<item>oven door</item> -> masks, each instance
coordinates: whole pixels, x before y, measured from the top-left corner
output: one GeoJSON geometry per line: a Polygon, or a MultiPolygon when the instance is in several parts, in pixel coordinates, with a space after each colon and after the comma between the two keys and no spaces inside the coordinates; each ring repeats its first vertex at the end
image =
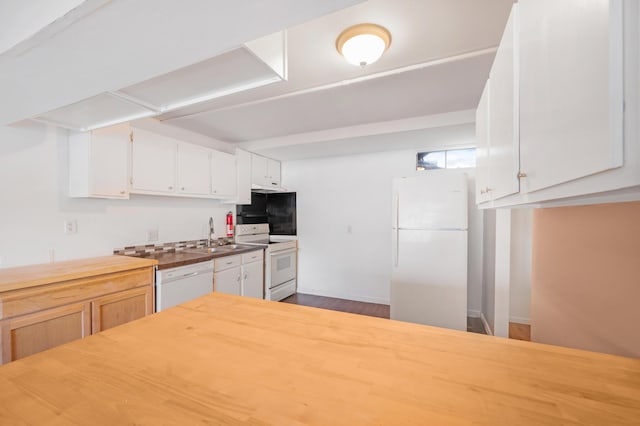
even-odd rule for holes
{"type": "Polygon", "coordinates": [[[270,255],[270,267],[271,272],[270,277],[270,288],[272,288],[296,278],[297,248],[287,249],[287,250],[271,252],[270,255]]]}

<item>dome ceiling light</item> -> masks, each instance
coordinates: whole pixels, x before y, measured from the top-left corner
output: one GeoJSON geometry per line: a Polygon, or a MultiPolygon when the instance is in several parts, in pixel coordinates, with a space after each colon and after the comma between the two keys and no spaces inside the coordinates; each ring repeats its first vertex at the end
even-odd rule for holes
{"type": "Polygon", "coordinates": [[[391,35],[388,30],[381,26],[369,23],[363,23],[347,28],[340,34],[336,40],[336,48],[341,55],[350,63],[354,65],[364,67],[378,60],[387,49],[391,42],[391,35]]]}

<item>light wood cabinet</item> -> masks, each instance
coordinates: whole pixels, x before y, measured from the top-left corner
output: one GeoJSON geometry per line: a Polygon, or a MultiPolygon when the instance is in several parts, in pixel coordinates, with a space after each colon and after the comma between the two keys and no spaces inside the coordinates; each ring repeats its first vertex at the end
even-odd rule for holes
{"type": "Polygon", "coordinates": [[[91,303],[91,311],[92,323],[91,328],[93,334],[143,317],[153,313],[153,292],[151,286],[146,286],[112,294],[95,299],[91,303]]]}
{"type": "Polygon", "coordinates": [[[153,281],[155,261],[127,258],[123,256],[107,256],[107,257],[6,269],[0,270],[0,365],[115,326],[140,318],[153,312],[153,281]]]}
{"type": "Polygon", "coordinates": [[[1,360],[2,364],[22,358],[86,336],[91,334],[90,303],[75,303],[9,319],[0,321],[1,343],[1,360]]]}

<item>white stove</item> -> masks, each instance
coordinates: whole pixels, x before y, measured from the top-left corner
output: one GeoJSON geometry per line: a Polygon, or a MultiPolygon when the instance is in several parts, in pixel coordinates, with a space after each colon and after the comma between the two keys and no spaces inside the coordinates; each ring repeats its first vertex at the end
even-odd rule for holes
{"type": "Polygon", "coordinates": [[[259,245],[265,247],[265,277],[264,281],[265,285],[265,299],[279,301],[295,293],[297,285],[297,240],[269,235],[269,225],[265,224],[237,225],[235,243],[242,244],[259,245]]]}

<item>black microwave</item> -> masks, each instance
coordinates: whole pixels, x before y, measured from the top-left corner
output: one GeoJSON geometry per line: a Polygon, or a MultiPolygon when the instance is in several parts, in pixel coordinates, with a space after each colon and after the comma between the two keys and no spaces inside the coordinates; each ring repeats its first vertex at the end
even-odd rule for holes
{"type": "Polygon", "coordinates": [[[296,221],[296,192],[282,192],[266,193],[252,192],[251,201],[251,205],[237,205],[236,210],[236,216],[237,224],[250,224],[269,223],[270,235],[291,235],[295,236],[297,234],[296,221]]]}

